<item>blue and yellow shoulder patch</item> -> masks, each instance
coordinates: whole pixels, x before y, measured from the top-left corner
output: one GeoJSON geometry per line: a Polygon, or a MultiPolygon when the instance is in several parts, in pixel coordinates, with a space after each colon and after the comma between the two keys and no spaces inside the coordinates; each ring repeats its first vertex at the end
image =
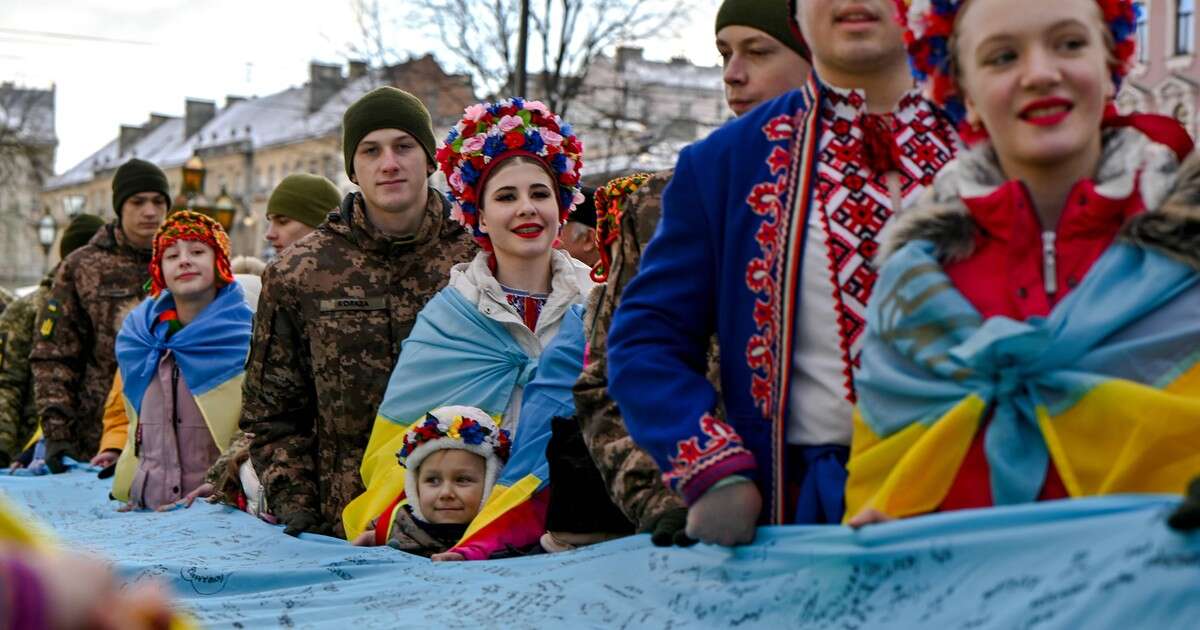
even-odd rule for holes
{"type": "Polygon", "coordinates": [[[47,302],[43,311],[42,320],[38,327],[40,335],[44,339],[51,339],[57,326],[57,319],[61,318],[62,310],[61,304],[56,298],[51,298],[47,302]]]}

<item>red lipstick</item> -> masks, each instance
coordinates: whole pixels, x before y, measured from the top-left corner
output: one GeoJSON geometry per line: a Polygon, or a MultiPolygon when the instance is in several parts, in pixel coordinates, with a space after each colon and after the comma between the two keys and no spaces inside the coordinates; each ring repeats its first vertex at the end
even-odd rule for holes
{"type": "Polygon", "coordinates": [[[1024,121],[1037,126],[1053,126],[1059,124],[1069,115],[1073,108],[1073,103],[1069,100],[1063,98],[1053,97],[1037,100],[1027,105],[1019,111],[1019,117],[1024,121]]]}
{"type": "Polygon", "coordinates": [[[544,231],[544,227],[535,223],[527,223],[516,226],[512,231],[518,237],[526,239],[537,239],[544,231]]]}

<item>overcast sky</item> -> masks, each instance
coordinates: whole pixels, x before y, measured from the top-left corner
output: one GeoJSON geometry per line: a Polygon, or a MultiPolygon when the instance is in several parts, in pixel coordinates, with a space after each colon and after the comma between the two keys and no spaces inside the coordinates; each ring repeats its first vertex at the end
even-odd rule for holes
{"type": "MultiPolygon", "coordinates": [[[[207,98],[223,105],[226,95],[264,95],[306,82],[309,60],[343,63],[357,31],[349,0],[11,0],[0,3],[0,79],[38,87],[57,86],[57,173],[71,167],[117,136],[119,124],[142,124],[151,112],[181,116],[185,97],[207,98]]],[[[719,0],[696,0],[699,7],[679,37],[644,42],[648,58],[661,59],[683,54],[701,65],[715,65],[719,61],[712,44],[712,23],[719,0]]],[[[433,39],[416,32],[403,34],[415,56],[436,51],[433,39]]]]}

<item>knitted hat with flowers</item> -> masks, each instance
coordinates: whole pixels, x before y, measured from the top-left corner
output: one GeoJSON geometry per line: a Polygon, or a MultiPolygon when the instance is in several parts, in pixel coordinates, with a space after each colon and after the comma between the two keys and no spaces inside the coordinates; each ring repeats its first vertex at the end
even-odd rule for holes
{"type": "Polygon", "coordinates": [[[484,486],[480,507],[485,504],[496,481],[500,470],[508,458],[511,446],[508,432],[498,427],[493,419],[480,409],[467,406],[446,406],[431,411],[420,421],[412,425],[404,437],[403,445],[397,456],[400,465],[405,467],[405,493],[411,497],[409,504],[414,516],[423,521],[428,521],[419,509],[417,473],[422,462],[430,455],[440,450],[455,449],[468,451],[482,457],[486,463],[484,486]]]}
{"type": "Polygon", "coordinates": [[[572,129],[542,103],[514,97],[494,103],[476,104],[466,108],[463,118],[453,128],[435,155],[440,168],[448,179],[453,206],[452,217],[471,230],[482,247],[491,250],[490,239],[479,228],[479,206],[485,182],[494,169],[505,160],[519,156],[530,157],[542,165],[558,186],[557,200],[560,210],[560,224],[564,223],[576,204],[583,200],[580,187],[582,160],[582,146],[572,129]]]}
{"type": "Polygon", "coordinates": [[[227,234],[219,223],[206,215],[190,211],[178,211],[169,215],[157,231],[153,245],[153,256],[150,264],[151,282],[150,295],[156,298],[166,287],[162,269],[162,260],[164,251],[177,241],[196,241],[206,244],[213,249],[215,257],[216,277],[225,284],[233,283],[234,279],[230,264],[230,243],[227,234]]]}
{"type": "MultiPolygon", "coordinates": [[[[955,123],[962,123],[966,115],[965,106],[953,75],[950,42],[957,16],[967,0],[895,0],[901,25],[905,28],[905,39],[913,74],[931,100],[942,106],[955,123]]],[[[1136,48],[1135,40],[1137,16],[1140,9],[1133,0],[1096,0],[1114,44],[1114,62],[1110,68],[1114,86],[1119,88],[1121,81],[1128,71],[1136,48]]]]}
{"type": "Polygon", "coordinates": [[[594,191],[594,203],[596,210],[596,229],[594,234],[595,242],[600,259],[592,269],[591,276],[597,282],[604,282],[611,270],[614,243],[619,239],[621,218],[626,201],[651,175],[647,173],[638,173],[614,179],[594,191]]]}

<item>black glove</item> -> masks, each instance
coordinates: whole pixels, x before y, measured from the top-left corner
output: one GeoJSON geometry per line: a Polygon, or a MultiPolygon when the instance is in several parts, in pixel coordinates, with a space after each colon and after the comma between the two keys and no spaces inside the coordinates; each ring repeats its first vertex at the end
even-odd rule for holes
{"type": "Polygon", "coordinates": [[[102,480],[110,478],[114,476],[117,463],[113,463],[105,467],[98,472],[97,477],[102,480]]]}
{"type": "Polygon", "coordinates": [[[664,547],[674,546],[687,547],[694,545],[697,541],[687,536],[685,531],[688,512],[686,508],[675,508],[662,514],[648,529],[651,534],[651,541],[655,546],[664,547]]]}
{"type": "Polygon", "coordinates": [[[1169,526],[1177,530],[1186,532],[1200,529],[1200,476],[1191,481],[1183,501],[1173,514],[1168,519],[1169,526]]]}
{"type": "Polygon", "coordinates": [[[71,444],[65,441],[46,440],[45,447],[45,462],[49,471],[53,474],[60,474],[66,472],[67,468],[62,459],[68,454],[71,444]]]}
{"type": "Polygon", "coordinates": [[[302,533],[327,534],[329,530],[322,525],[320,517],[315,513],[304,511],[290,514],[280,519],[285,526],[284,533],[290,536],[295,537],[302,533]]]}

